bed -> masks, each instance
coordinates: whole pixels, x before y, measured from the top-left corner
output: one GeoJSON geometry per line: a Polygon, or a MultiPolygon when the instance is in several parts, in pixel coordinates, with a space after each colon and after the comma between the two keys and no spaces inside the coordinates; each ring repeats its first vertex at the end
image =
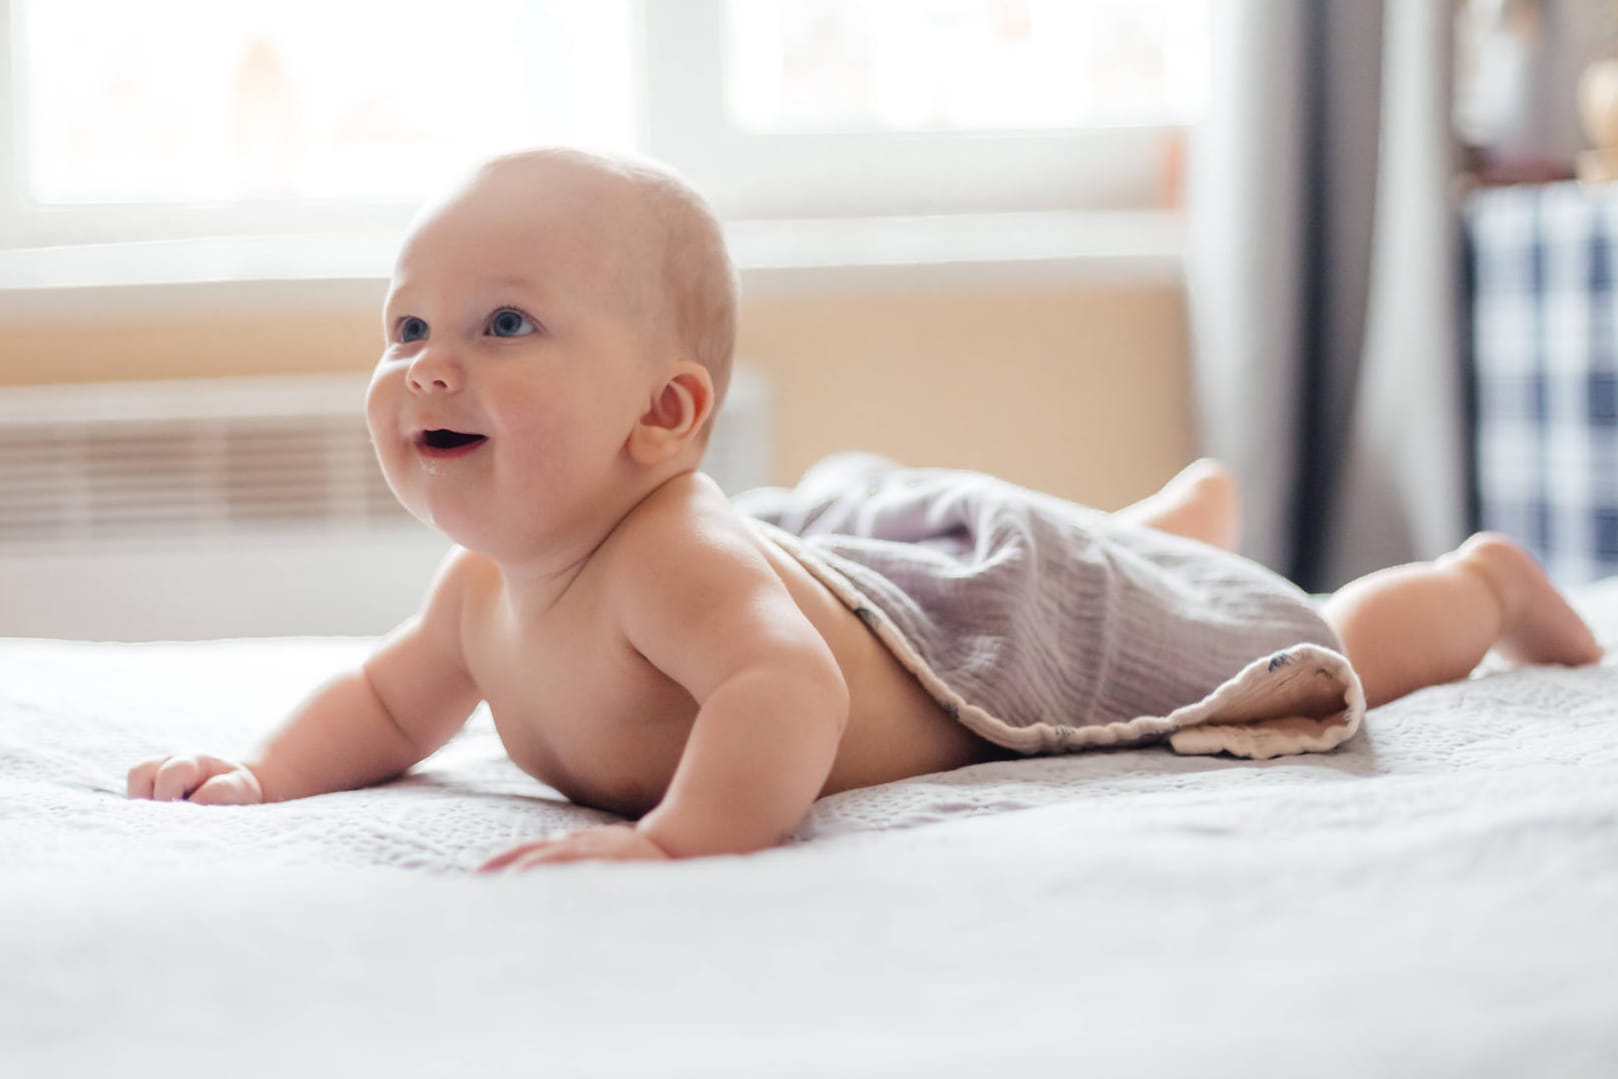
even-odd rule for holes
{"type": "MultiPolygon", "coordinates": [[[[1336,752],[1257,763],[1138,750],[995,763],[828,798],[817,804],[791,844],[756,856],[653,865],[584,865],[493,878],[467,871],[516,840],[605,817],[567,804],[504,761],[486,716],[406,778],[382,787],[271,806],[228,808],[126,801],[123,772],[138,758],[179,747],[240,752],[318,679],[364,654],[363,639],[285,639],[130,645],[0,640],[0,1073],[8,1076],[225,1074],[838,1076],[947,1075],[1449,1076],[1618,1074],[1618,658],[1589,669],[1508,669],[1488,662],[1467,682],[1431,689],[1371,712],[1363,734],[1336,752]]],[[[1618,579],[1573,593],[1609,647],[1618,646],[1618,579]]]]}

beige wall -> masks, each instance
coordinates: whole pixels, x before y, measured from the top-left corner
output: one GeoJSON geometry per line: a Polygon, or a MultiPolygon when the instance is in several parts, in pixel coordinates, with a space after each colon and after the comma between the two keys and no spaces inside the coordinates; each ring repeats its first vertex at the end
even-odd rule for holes
{"type": "Polygon", "coordinates": [[[793,477],[823,452],[862,447],[911,463],[980,469],[1109,509],[1146,494],[1190,458],[1191,442],[1183,308],[1177,288],[1088,286],[985,293],[961,288],[918,294],[843,295],[756,301],[746,313],[737,354],[772,376],[777,405],[779,471],[793,477]]]}
{"type": "MultiPolygon", "coordinates": [[[[778,427],[777,472],[785,483],[822,453],[845,448],[873,449],[911,463],[977,468],[1109,509],[1144,495],[1189,459],[1192,448],[1183,302],[1175,284],[1080,283],[979,287],[959,283],[845,292],[778,290],[745,302],[737,355],[773,379],[778,427]]],[[[214,285],[12,293],[0,302],[0,384],[367,369],[381,340],[375,311],[383,286],[374,282],[340,282],[329,285],[214,285]]]]}

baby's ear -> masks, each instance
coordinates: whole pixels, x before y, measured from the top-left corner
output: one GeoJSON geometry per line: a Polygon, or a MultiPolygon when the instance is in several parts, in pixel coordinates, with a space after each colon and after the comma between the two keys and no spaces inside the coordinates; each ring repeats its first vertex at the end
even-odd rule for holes
{"type": "Polygon", "coordinates": [[[694,444],[713,408],[714,394],[711,377],[702,365],[688,361],[680,361],[659,389],[630,435],[628,449],[634,460],[645,465],[655,465],[672,458],[686,447],[694,444]]]}

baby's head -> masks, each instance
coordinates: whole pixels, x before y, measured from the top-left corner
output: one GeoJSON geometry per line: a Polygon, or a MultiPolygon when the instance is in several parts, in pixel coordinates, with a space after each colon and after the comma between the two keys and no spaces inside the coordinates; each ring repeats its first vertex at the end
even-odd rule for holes
{"type": "Polygon", "coordinates": [[[736,277],[717,221],[703,199],[674,174],[656,165],[562,149],[543,149],[496,158],[419,215],[399,254],[383,316],[386,346],[368,393],[367,414],[379,458],[393,491],[411,511],[467,546],[515,557],[535,543],[565,542],[575,531],[612,526],[611,513],[625,511],[665,478],[697,466],[728,383],[736,320],[736,277]]]}

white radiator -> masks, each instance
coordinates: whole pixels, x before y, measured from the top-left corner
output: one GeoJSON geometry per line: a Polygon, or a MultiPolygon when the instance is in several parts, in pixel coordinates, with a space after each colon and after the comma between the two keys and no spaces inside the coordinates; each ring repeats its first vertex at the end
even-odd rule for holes
{"type": "MultiPolygon", "coordinates": [[[[336,375],[0,388],[0,635],[139,640],[279,635],[372,635],[384,632],[415,610],[448,542],[411,519],[393,499],[375,463],[362,415],[364,376],[336,375]]],[[[769,482],[771,435],[767,387],[756,371],[737,369],[703,469],[730,492],[769,482]]]]}

